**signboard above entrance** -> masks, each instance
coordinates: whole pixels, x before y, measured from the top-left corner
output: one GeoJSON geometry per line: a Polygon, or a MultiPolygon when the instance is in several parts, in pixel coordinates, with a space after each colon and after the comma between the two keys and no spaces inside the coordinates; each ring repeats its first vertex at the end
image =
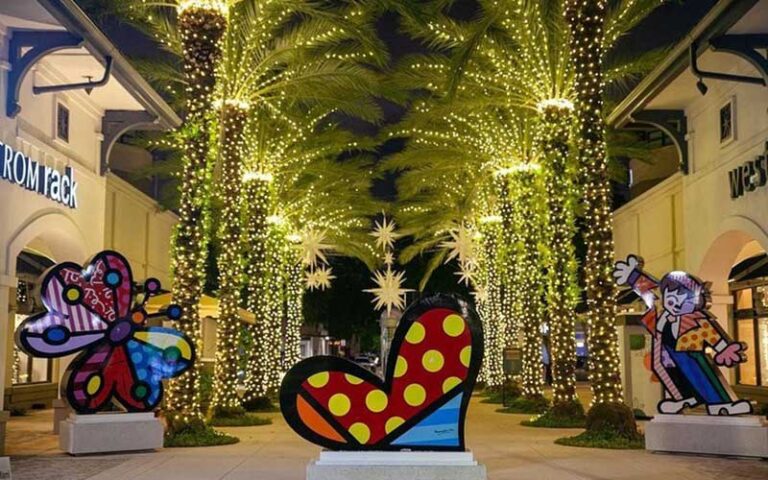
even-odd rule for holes
{"type": "Polygon", "coordinates": [[[0,141],[0,176],[7,181],[27,190],[35,192],[73,209],[77,209],[77,183],[74,178],[74,170],[70,167],[66,167],[63,173],[51,167],[43,165],[0,141]]]}
{"type": "MultiPolygon", "coordinates": [[[[731,199],[736,199],[748,193],[755,191],[757,188],[765,186],[768,181],[768,155],[763,154],[730,171],[729,172],[730,193],[731,199]]],[[[768,152],[768,142],[766,142],[766,152],[768,152]]]]}

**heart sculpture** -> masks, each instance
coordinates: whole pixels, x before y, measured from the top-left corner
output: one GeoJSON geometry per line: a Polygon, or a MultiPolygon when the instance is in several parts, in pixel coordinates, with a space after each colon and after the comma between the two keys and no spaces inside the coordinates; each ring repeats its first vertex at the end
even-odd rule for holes
{"type": "Polygon", "coordinates": [[[289,425],[303,438],[330,450],[415,450],[464,451],[464,420],[483,355],[482,327],[475,311],[463,301],[448,295],[436,295],[418,301],[404,312],[393,338],[383,379],[354,363],[338,357],[323,356],[306,359],[295,365],[285,376],[280,391],[281,410],[289,425]]]}

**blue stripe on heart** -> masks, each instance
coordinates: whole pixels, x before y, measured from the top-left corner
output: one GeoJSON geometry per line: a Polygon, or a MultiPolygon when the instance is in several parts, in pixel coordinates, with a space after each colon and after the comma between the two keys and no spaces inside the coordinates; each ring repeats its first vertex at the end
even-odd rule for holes
{"type": "Polygon", "coordinates": [[[459,446],[459,420],[463,396],[463,394],[459,394],[447,403],[396,439],[392,443],[393,445],[406,446],[418,446],[422,445],[439,446],[459,446]]]}

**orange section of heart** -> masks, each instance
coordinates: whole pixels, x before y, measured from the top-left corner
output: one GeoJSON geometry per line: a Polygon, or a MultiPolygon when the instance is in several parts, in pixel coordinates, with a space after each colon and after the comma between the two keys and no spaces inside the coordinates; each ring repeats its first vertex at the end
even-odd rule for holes
{"type": "Polygon", "coordinates": [[[302,385],[303,389],[329,413],[338,425],[362,445],[374,445],[414,416],[447,395],[454,395],[467,376],[471,357],[471,333],[466,321],[455,311],[448,309],[434,309],[424,314],[411,324],[397,353],[392,381],[382,389],[352,375],[334,371],[320,372],[308,378],[302,385]]]}

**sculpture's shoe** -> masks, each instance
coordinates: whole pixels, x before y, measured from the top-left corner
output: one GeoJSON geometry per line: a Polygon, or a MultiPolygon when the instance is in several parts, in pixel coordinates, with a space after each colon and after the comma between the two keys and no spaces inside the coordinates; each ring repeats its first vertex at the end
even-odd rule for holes
{"type": "Polygon", "coordinates": [[[397,328],[388,357],[384,379],[347,360],[335,357],[314,357],[300,362],[285,375],[280,394],[281,409],[288,423],[296,432],[309,441],[333,450],[464,450],[464,420],[469,401],[481,363],[483,351],[482,330],[476,314],[462,301],[450,296],[438,295],[421,300],[405,311],[397,328]]]}
{"type": "Polygon", "coordinates": [[[751,403],[745,400],[740,400],[732,403],[712,404],[707,406],[708,415],[743,415],[752,413],[752,407],[751,403]]]}
{"type": "Polygon", "coordinates": [[[663,414],[677,414],[682,412],[686,408],[692,408],[696,406],[699,402],[693,397],[692,397],[678,401],[672,400],[665,400],[661,401],[658,405],[658,411],[663,414]]]}

